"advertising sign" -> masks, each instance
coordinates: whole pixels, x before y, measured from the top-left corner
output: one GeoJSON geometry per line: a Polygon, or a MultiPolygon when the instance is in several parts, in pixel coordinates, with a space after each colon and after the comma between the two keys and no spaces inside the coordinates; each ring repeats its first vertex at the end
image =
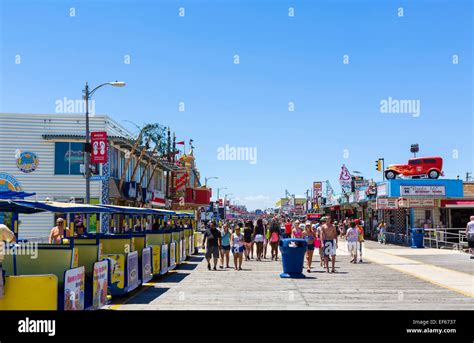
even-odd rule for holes
{"type": "Polygon", "coordinates": [[[112,287],[118,290],[123,290],[125,286],[125,279],[124,275],[125,265],[125,259],[124,255],[120,254],[104,254],[103,257],[105,258],[109,258],[111,263],[110,272],[111,287],[112,287]]]}
{"type": "Polygon", "coordinates": [[[103,163],[107,163],[107,132],[103,131],[98,132],[91,132],[91,148],[92,146],[91,155],[91,164],[103,163]]]}
{"type": "Polygon", "coordinates": [[[32,152],[26,151],[28,152],[23,152],[19,154],[16,160],[16,164],[19,170],[25,173],[30,173],[36,170],[38,166],[39,162],[39,160],[36,154],[32,152]]]}
{"type": "Polygon", "coordinates": [[[150,281],[152,278],[152,262],[151,257],[152,259],[151,248],[149,247],[142,249],[142,282],[144,283],[150,281]]]}
{"type": "Polygon", "coordinates": [[[168,271],[168,246],[169,245],[165,244],[161,246],[161,265],[160,274],[162,275],[167,273],[168,271]]]}
{"type": "Polygon", "coordinates": [[[175,268],[176,266],[176,242],[172,242],[169,246],[169,269],[171,270],[175,268]]]}
{"type": "Polygon", "coordinates": [[[64,310],[84,310],[84,294],[85,272],[85,267],[81,265],[81,267],[68,270],[65,272],[64,283],[64,310]]]}
{"type": "Polygon", "coordinates": [[[127,288],[129,291],[139,286],[139,281],[138,259],[138,251],[134,251],[127,254],[127,272],[128,288],[127,288]]]}
{"type": "Polygon", "coordinates": [[[5,191],[11,190],[12,191],[21,191],[21,186],[19,182],[12,176],[8,174],[0,172],[0,190],[5,191]]]}
{"type": "Polygon", "coordinates": [[[153,246],[152,247],[152,272],[153,274],[157,274],[160,272],[161,258],[161,246],[155,245],[153,246]]]}
{"type": "Polygon", "coordinates": [[[379,209],[384,210],[394,210],[399,208],[398,205],[398,199],[396,198],[377,198],[376,203],[376,209],[379,210],[379,209]]]}
{"type": "Polygon", "coordinates": [[[313,199],[317,199],[317,198],[322,196],[322,182],[313,182],[313,199]]]}
{"type": "Polygon", "coordinates": [[[108,261],[107,260],[94,263],[93,272],[93,309],[99,309],[106,305],[107,301],[108,281],[108,261]]]}
{"type": "Polygon", "coordinates": [[[179,260],[183,261],[186,260],[186,251],[185,240],[183,239],[181,239],[180,248],[181,246],[181,259],[179,260]]]}
{"type": "Polygon", "coordinates": [[[445,186],[407,186],[401,185],[400,188],[400,195],[403,196],[442,196],[446,195],[445,186]]]}

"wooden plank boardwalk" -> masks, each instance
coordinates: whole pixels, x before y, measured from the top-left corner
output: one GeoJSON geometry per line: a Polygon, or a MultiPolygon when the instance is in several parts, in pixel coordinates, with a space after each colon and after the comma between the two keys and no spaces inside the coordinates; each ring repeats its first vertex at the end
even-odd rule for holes
{"type": "MultiPolygon", "coordinates": [[[[425,250],[424,255],[404,247],[380,246],[374,242],[367,242],[366,259],[362,264],[351,264],[344,248],[345,242],[340,242],[338,253],[337,273],[326,274],[319,265],[319,256],[314,256],[313,271],[304,279],[283,279],[278,276],[282,270],[281,262],[272,261],[268,259],[261,262],[253,260],[243,264],[243,271],[236,271],[232,269],[209,271],[202,254],[196,256],[169,275],[151,282],[139,291],[111,306],[112,309],[163,310],[300,310],[306,309],[313,310],[474,310],[474,298],[470,296],[416,276],[411,272],[404,272],[410,268],[423,262],[408,259],[411,255],[426,256],[439,254],[433,249],[425,250]],[[385,260],[381,257],[384,250],[394,248],[402,251],[403,259],[398,260],[395,255],[385,260]]],[[[465,285],[466,280],[472,280],[473,274],[471,269],[471,273],[460,274],[465,285]]],[[[450,255],[450,263],[456,264],[456,259],[450,255]]],[[[465,255],[459,255],[458,259],[469,260],[465,255]]],[[[442,268],[449,268],[449,264],[445,263],[442,268]]]]}

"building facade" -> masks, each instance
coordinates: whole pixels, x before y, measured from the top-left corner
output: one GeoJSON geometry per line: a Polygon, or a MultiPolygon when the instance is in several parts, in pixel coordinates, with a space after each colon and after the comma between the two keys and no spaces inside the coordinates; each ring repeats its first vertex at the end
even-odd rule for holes
{"type": "MultiPolygon", "coordinates": [[[[86,180],[84,174],[85,116],[81,114],[32,114],[0,113],[0,189],[13,189],[36,193],[36,200],[44,200],[83,203],[85,199],[86,180]]],[[[108,163],[97,165],[92,176],[91,187],[91,203],[106,203],[124,205],[166,207],[172,206],[165,197],[166,191],[166,174],[175,169],[147,151],[142,153],[146,147],[135,146],[133,135],[118,123],[106,115],[92,115],[90,119],[90,131],[106,131],[108,136],[108,163]]],[[[39,237],[47,236],[55,221],[55,214],[45,212],[32,215],[20,215],[20,238],[39,237]]],[[[106,231],[108,223],[107,218],[103,218],[100,227],[94,227],[95,220],[91,221],[91,229],[106,231]]]]}

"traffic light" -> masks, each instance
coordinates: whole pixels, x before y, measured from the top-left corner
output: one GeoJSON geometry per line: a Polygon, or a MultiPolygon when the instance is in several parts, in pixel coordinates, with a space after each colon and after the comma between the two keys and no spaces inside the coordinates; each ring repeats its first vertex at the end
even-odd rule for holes
{"type": "Polygon", "coordinates": [[[382,172],[382,159],[379,159],[375,161],[376,165],[376,170],[380,172],[381,170],[382,172]]]}

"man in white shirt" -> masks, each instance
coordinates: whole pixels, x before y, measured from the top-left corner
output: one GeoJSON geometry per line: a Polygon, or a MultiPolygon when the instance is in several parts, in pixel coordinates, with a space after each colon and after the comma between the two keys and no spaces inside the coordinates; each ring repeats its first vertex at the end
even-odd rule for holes
{"type": "Polygon", "coordinates": [[[358,241],[359,231],[355,223],[356,222],[351,222],[349,228],[346,233],[346,241],[347,239],[348,248],[351,258],[351,263],[357,263],[357,247],[358,241]]]}

